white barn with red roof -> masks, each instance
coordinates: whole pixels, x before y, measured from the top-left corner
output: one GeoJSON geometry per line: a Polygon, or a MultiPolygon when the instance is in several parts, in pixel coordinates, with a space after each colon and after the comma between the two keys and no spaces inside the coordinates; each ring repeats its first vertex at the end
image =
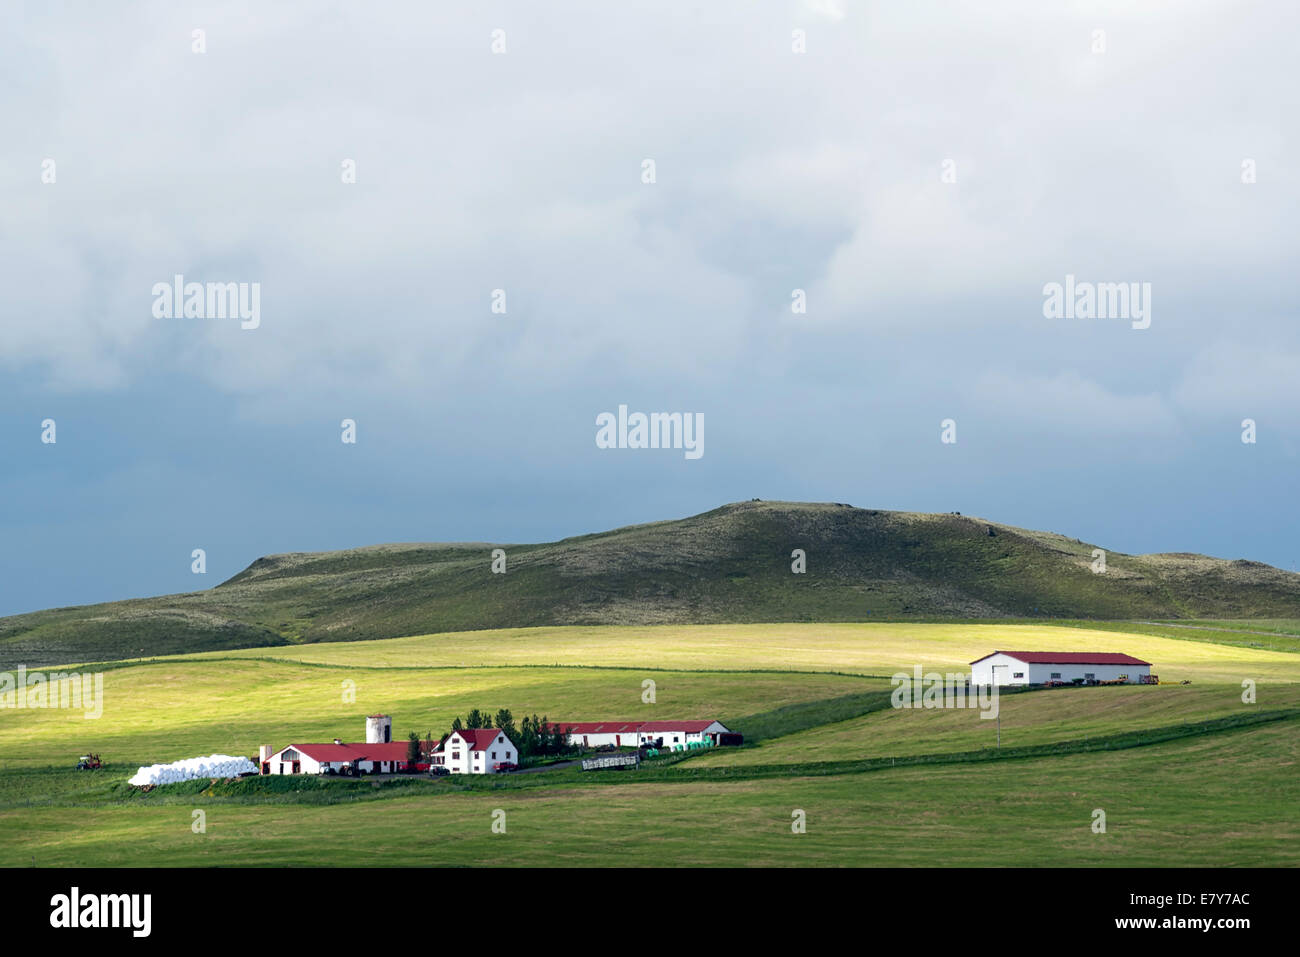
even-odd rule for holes
{"type": "Polygon", "coordinates": [[[395,773],[406,763],[408,745],[404,742],[376,743],[345,743],[336,740],[332,743],[292,744],[262,759],[261,772],[265,774],[310,774],[341,773],[350,767],[362,773],[395,773]]]}
{"type": "Polygon", "coordinates": [[[314,774],[339,773],[351,770],[364,773],[394,773],[407,763],[408,746],[406,742],[391,742],[391,716],[377,714],[366,717],[366,743],[345,743],[336,738],[332,743],[294,743],[274,752],[269,745],[259,748],[259,769],[262,774],[314,774]]]}
{"type": "Polygon", "coordinates": [[[551,727],[566,730],[570,745],[582,747],[598,747],[605,746],[622,747],[661,746],[669,749],[685,747],[692,744],[718,744],[718,735],[731,734],[726,727],[716,720],[681,720],[683,721],[603,722],[554,722],[551,727]]]}
{"type": "Polygon", "coordinates": [[[971,663],[971,684],[976,686],[999,685],[1041,685],[1054,681],[1065,682],[1114,681],[1122,679],[1131,684],[1141,683],[1142,678],[1150,675],[1151,664],[1130,655],[1118,653],[997,651],[971,663]]]}
{"type": "Polygon", "coordinates": [[[499,772],[500,766],[506,764],[517,765],[519,761],[519,752],[517,747],[501,729],[463,729],[452,732],[434,754],[434,763],[446,767],[450,773],[490,774],[499,772]]]}

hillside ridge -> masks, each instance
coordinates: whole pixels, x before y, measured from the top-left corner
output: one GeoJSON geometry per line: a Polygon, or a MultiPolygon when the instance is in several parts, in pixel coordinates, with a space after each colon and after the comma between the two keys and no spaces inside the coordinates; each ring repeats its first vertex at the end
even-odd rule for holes
{"type": "Polygon", "coordinates": [[[281,553],[259,557],[236,575],[206,591],[39,611],[0,619],[0,663],[32,665],[322,641],[376,639],[426,633],[544,625],[645,624],[966,619],[1138,619],[1300,617],[1300,576],[1262,563],[1187,553],[1128,554],[1107,549],[1105,573],[1094,572],[1094,545],[1058,533],[1022,529],[975,516],[862,509],[843,504],[753,501],[729,504],[688,518],[633,525],[541,543],[389,543],[338,551],[281,553]],[[491,572],[493,548],[506,551],[506,574],[491,572]],[[792,572],[795,549],[805,552],[806,572],[792,572]]]}

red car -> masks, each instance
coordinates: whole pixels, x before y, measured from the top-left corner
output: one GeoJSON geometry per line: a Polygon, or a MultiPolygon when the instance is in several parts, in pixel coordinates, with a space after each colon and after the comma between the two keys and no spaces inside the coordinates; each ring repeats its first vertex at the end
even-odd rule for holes
{"type": "Polygon", "coordinates": [[[507,762],[501,762],[493,765],[493,770],[497,772],[508,772],[517,770],[519,766],[515,763],[507,762]]]}

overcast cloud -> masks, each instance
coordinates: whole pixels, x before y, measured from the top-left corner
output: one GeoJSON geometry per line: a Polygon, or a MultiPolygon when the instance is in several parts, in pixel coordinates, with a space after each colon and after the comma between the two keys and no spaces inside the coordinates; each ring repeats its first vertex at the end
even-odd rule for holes
{"type": "Polygon", "coordinates": [[[1292,2],[816,2],[725,3],[29,4],[12,7],[0,37],[0,449],[0,613],[211,586],[264,553],[408,540],[549,538],[692,513],[753,496],[965,513],[1064,532],[1122,551],[1191,550],[1293,566],[1300,399],[1300,339],[1295,298],[1299,7],[1292,2]],[[704,413],[706,455],[595,448],[595,416],[618,408],[704,413]],[[153,318],[151,287],[180,273],[188,280],[261,283],[261,323],[153,318]],[[1126,319],[1044,319],[1043,285],[1078,280],[1152,284],[1151,327],[1134,330],[1126,319]],[[207,548],[209,575],[190,575],[189,552],[207,548]],[[341,419],[358,421],[357,445],[339,442],[341,419]],[[944,418],[957,420],[957,445],[939,443],[944,418]],[[58,422],[58,444],[39,442],[44,418],[58,422]],[[1257,420],[1258,443],[1241,443],[1242,419],[1257,420]],[[492,290],[506,290],[507,314],[490,312],[492,290]],[[807,314],[791,313],[792,290],[805,290],[807,314]],[[206,30],[206,53],[192,53],[192,30],[206,30]],[[340,182],[346,159],[356,161],[356,184],[340,182]],[[55,160],[57,182],[42,183],[43,160],[55,160]],[[807,53],[792,52],[793,30],[805,30],[807,53]]]}

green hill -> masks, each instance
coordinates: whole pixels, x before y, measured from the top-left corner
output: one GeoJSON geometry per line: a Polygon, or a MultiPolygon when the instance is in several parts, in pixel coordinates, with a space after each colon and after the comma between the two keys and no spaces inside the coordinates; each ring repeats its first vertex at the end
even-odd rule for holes
{"type": "Polygon", "coordinates": [[[1024,530],[966,516],[876,511],[842,505],[751,501],[729,505],[691,518],[635,526],[543,544],[386,544],[337,552],[285,554],[260,558],[237,576],[207,591],[37,612],[0,619],[0,665],[56,663],[307,642],[384,638],[434,632],[540,625],[1025,618],[1144,619],[1300,619],[1300,576],[1256,562],[1221,560],[1193,554],[1128,555],[1108,551],[1104,575],[1091,571],[1093,545],[1054,534],[1024,530]],[[490,551],[498,546],[507,552],[507,574],[491,574],[490,551]],[[791,552],[798,547],[807,552],[807,574],[791,573],[791,552]]]}

